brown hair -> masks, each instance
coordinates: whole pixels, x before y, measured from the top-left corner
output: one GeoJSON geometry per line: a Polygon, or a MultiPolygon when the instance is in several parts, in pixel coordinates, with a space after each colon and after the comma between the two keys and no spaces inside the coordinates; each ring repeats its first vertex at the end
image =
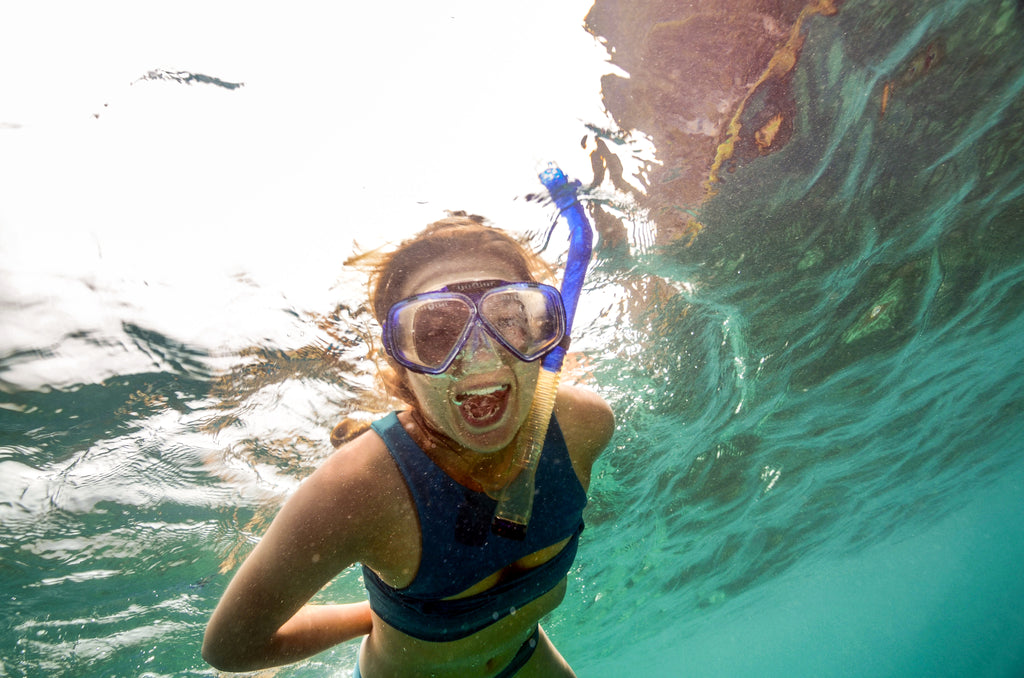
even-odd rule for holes
{"type": "MultiPolygon", "coordinates": [[[[370,277],[370,299],[373,313],[379,324],[383,322],[392,305],[402,298],[406,281],[424,264],[442,258],[469,258],[492,257],[507,262],[519,280],[537,281],[553,278],[552,268],[531,250],[525,241],[521,241],[498,229],[488,226],[484,218],[462,212],[450,212],[448,217],[430,224],[414,237],[404,241],[392,252],[385,254],[374,262],[370,277]]],[[[402,375],[403,370],[392,363],[389,370],[382,370],[381,376],[388,393],[414,405],[415,400],[402,375]]]]}

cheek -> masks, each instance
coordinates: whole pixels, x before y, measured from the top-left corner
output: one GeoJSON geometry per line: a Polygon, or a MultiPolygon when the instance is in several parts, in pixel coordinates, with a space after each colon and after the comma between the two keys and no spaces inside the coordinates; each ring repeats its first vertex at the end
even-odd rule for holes
{"type": "Polygon", "coordinates": [[[448,380],[443,378],[443,375],[431,376],[407,373],[406,380],[410,391],[416,399],[416,403],[411,403],[422,409],[429,408],[431,404],[446,400],[448,396],[448,380]]]}
{"type": "Polygon", "coordinates": [[[528,407],[532,402],[538,379],[540,368],[540,362],[528,363],[519,362],[519,366],[516,370],[519,387],[519,400],[528,407]]]}

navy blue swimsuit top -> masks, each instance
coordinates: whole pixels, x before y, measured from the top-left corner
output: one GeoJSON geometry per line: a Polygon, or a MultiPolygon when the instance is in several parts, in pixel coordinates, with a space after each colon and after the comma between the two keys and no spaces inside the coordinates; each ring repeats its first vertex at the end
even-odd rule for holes
{"type": "Polygon", "coordinates": [[[363,566],[364,580],[372,610],[390,625],[408,635],[427,641],[442,642],[465,638],[508,615],[552,589],[565,577],[576,555],[579,535],[583,529],[582,510],[588,501],[571,462],[560,428],[552,416],[537,470],[533,513],[525,541],[517,541],[492,534],[490,528],[497,502],[485,494],[472,491],[453,480],[418,447],[399,422],[394,412],[371,425],[383,440],[411,490],[419,518],[422,552],[418,571],[412,583],[398,590],[387,585],[369,567],[363,566]],[[526,556],[567,538],[571,539],[556,557],[537,567],[527,570],[477,595],[446,600],[526,556]]]}

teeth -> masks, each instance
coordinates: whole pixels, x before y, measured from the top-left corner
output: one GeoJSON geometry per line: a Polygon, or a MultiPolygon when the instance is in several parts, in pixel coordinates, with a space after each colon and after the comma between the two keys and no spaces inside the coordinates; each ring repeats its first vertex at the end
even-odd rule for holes
{"type": "Polygon", "coordinates": [[[474,389],[469,389],[458,394],[454,399],[457,404],[461,405],[467,398],[475,396],[488,396],[503,392],[509,389],[509,385],[500,385],[498,386],[494,386],[482,387],[474,389]]]}

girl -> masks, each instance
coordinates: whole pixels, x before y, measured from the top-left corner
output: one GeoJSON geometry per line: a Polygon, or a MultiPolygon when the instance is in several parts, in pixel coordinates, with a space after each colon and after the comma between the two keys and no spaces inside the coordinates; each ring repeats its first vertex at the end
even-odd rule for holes
{"type": "Polygon", "coordinates": [[[525,540],[513,540],[490,531],[497,498],[513,477],[517,436],[531,406],[542,357],[561,341],[564,315],[558,290],[535,282],[542,263],[513,239],[473,218],[457,215],[433,224],[385,258],[371,279],[372,303],[388,357],[387,388],[410,406],[375,422],[371,429],[342,447],[296,490],[230,583],[208,624],[202,654],[210,664],[228,671],[246,671],[297,661],[344,641],[363,636],[355,675],[367,678],[549,678],[575,675],[538,623],[561,602],[583,524],[581,516],[593,462],[610,439],[614,425],[611,410],[597,394],[575,387],[560,386],[536,478],[534,508],[525,540]],[[308,600],[336,575],[354,563],[362,563],[369,601],[336,605],[309,605],[308,600]]]}

